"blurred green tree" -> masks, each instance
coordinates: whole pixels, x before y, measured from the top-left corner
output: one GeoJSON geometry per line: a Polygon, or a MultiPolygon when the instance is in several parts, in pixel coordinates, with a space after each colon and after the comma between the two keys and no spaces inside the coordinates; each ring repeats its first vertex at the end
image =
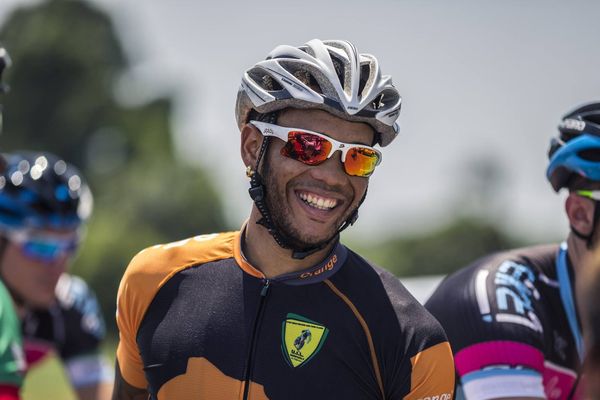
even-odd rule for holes
{"type": "Polygon", "coordinates": [[[418,236],[398,236],[377,244],[356,243],[355,248],[359,253],[375,263],[387,269],[398,276],[410,276],[447,274],[467,265],[478,258],[490,253],[522,245],[524,242],[505,233],[493,224],[483,219],[475,217],[461,217],[437,229],[418,236]]]}
{"type": "Polygon", "coordinates": [[[5,132],[2,139],[3,151],[26,149],[50,151],[59,155],[81,168],[95,195],[95,212],[88,226],[86,240],[73,268],[74,272],[84,277],[97,292],[109,326],[113,332],[116,290],[126,264],[137,251],[151,244],[168,242],[197,234],[225,230],[225,220],[219,195],[205,171],[182,164],[174,154],[170,121],[173,102],[171,97],[148,99],[146,103],[136,106],[123,106],[115,96],[116,89],[130,66],[126,55],[109,16],[85,1],[50,0],[31,6],[18,8],[9,16],[0,30],[0,40],[9,50],[14,63],[7,75],[12,91],[5,99],[5,132]]]}

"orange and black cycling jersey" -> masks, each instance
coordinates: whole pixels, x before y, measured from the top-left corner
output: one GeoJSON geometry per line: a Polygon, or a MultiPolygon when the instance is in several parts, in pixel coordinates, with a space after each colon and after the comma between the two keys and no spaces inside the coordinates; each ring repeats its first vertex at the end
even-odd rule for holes
{"type": "Polygon", "coordinates": [[[245,260],[240,250],[240,232],[200,236],[171,244],[154,246],[137,255],[127,269],[119,289],[117,318],[120,334],[117,356],[122,376],[130,385],[148,390],[152,399],[340,399],[452,399],[454,386],[454,372],[451,351],[443,331],[435,319],[413,298],[393,275],[369,263],[339,243],[322,263],[306,270],[269,279],[245,260]]]}

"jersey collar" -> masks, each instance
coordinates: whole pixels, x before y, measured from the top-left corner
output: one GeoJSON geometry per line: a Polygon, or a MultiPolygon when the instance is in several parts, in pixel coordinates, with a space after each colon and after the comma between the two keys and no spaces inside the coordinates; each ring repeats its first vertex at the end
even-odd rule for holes
{"type": "Polygon", "coordinates": [[[330,277],[337,272],[346,261],[348,254],[348,249],[338,241],[330,253],[319,263],[313,266],[303,270],[278,276],[272,279],[272,281],[277,281],[292,285],[300,285],[320,282],[330,277]]]}
{"type": "MultiPolygon", "coordinates": [[[[271,278],[270,281],[275,282],[279,282],[291,285],[299,285],[310,284],[320,282],[330,277],[338,271],[345,262],[348,256],[348,249],[338,241],[337,241],[331,252],[320,262],[315,265],[300,271],[284,274],[271,278]]],[[[234,257],[241,269],[245,272],[257,278],[266,279],[263,273],[257,268],[251,265],[242,252],[241,242],[245,228],[245,223],[241,230],[238,232],[234,242],[234,257]]]]}

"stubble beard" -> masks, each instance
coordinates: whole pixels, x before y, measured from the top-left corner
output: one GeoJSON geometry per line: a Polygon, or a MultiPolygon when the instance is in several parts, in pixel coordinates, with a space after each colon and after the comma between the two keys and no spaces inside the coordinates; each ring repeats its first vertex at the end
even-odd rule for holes
{"type": "Polygon", "coordinates": [[[325,239],[320,239],[307,235],[303,235],[297,228],[292,219],[289,205],[286,196],[286,188],[279,188],[273,175],[272,170],[269,166],[270,163],[265,163],[262,173],[266,192],[265,199],[274,225],[279,234],[284,240],[289,247],[297,251],[304,251],[325,246],[338,236],[338,229],[351,213],[350,212],[330,227],[330,232],[328,232],[325,239]]]}

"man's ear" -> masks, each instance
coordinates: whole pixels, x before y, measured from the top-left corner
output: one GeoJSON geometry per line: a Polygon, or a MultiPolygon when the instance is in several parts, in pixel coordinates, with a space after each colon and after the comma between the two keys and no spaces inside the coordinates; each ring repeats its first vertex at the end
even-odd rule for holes
{"type": "Polygon", "coordinates": [[[241,131],[241,156],[243,161],[246,166],[250,166],[254,169],[256,167],[256,163],[260,150],[262,143],[263,137],[259,130],[255,126],[251,124],[245,124],[241,131]]]}
{"type": "Polygon", "coordinates": [[[592,233],[593,226],[594,210],[595,206],[593,200],[585,198],[574,193],[570,193],[565,202],[565,208],[570,225],[583,235],[588,235],[592,233]]]}

